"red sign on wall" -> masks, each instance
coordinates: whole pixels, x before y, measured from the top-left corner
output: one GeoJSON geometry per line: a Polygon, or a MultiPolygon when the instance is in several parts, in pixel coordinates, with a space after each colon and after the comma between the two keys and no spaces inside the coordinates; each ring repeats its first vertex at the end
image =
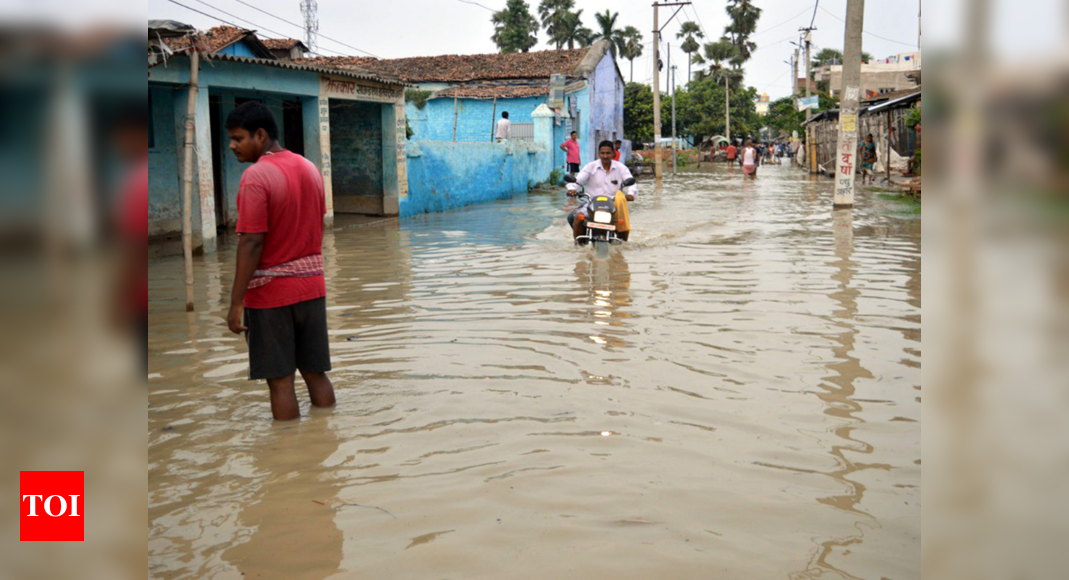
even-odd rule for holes
{"type": "Polygon", "coordinates": [[[84,541],[84,471],[20,471],[20,541],[84,541]]]}

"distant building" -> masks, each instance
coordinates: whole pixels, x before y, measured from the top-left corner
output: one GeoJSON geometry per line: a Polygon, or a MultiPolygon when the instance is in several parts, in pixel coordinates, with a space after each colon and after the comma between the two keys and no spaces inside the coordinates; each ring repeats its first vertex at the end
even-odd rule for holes
{"type": "Polygon", "coordinates": [[[769,112],[770,102],[770,98],[767,93],[763,93],[759,98],[756,104],[756,113],[761,116],[766,116],[769,112]]]}
{"type": "MultiPolygon", "coordinates": [[[[532,112],[542,104],[550,105],[550,75],[562,75],[564,82],[563,106],[555,109],[554,142],[562,143],[573,129],[578,132],[583,162],[595,160],[597,143],[603,140],[623,139],[623,101],[624,79],[606,41],[599,41],[588,47],[572,50],[555,50],[505,54],[450,55],[383,60],[359,57],[324,57],[304,59],[299,62],[337,67],[352,66],[388,74],[428,92],[423,100],[407,99],[406,114],[415,141],[492,142],[493,128],[503,111],[509,111],[513,139],[532,138],[532,112]]],[[[565,153],[556,149],[554,167],[564,166],[565,153]]]]}
{"type": "MultiPolygon", "coordinates": [[[[912,89],[919,86],[919,72],[921,68],[921,51],[903,53],[883,59],[875,59],[861,66],[861,99],[871,98],[883,94],[912,89]]],[[[819,83],[827,83],[832,96],[839,97],[842,91],[842,64],[832,64],[817,68],[814,73],[814,82],[819,83]]],[[[800,84],[804,87],[804,78],[800,84]]]]}

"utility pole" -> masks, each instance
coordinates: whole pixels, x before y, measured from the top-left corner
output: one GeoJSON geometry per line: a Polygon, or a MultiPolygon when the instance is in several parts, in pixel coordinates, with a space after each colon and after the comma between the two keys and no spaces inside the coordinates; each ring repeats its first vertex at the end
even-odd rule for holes
{"type": "Polygon", "coordinates": [[[670,69],[672,91],[671,95],[672,103],[672,170],[673,176],[677,171],[677,145],[676,122],[676,98],[675,93],[676,89],[675,80],[675,72],[678,67],[673,65],[670,69]]]}
{"type": "Polygon", "coordinates": [[[658,186],[663,182],[663,145],[661,141],[661,126],[660,93],[659,42],[663,28],[659,20],[659,7],[678,7],[674,14],[665,21],[665,27],[675,17],[684,6],[692,4],[691,2],[659,3],[655,2],[653,6],[654,10],[653,45],[653,66],[655,67],[653,79],[654,134],[655,142],[654,156],[655,160],[655,181],[658,186]]]}
{"type": "Polygon", "coordinates": [[[838,145],[835,151],[836,167],[837,165],[834,208],[848,208],[854,206],[854,192],[858,144],[857,137],[857,129],[860,94],[862,39],[864,16],[864,0],[847,0],[846,25],[844,43],[844,61],[842,75],[843,90],[840,105],[838,145]]]}
{"type": "MultiPolygon", "coordinates": [[[[805,59],[805,95],[808,100],[811,96],[811,77],[812,73],[811,68],[811,45],[812,31],[817,29],[811,26],[807,28],[801,28],[800,31],[804,33],[805,59]]],[[[811,137],[811,127],[808,122],[812,116],[812,107],[807,107],[806,112],[806,143],[804,151],[806,157],[811,158],[815,154],[810,151],[813,144],[811,137]]],[[[801,163],[808,171],[810,164],[807,159],[801,161],[801,163]]]]}
{"type": "MultiPolygon", "coordinates": [[[[184,121],[185,131],[182,190],[183,207],[182,218],[182,232],[184,267],[184,278],[186,303],[185,308],[188,313],[194,311],[194,294],[193,290],[194,278],[192,258],[192,193],[194,154],[194,141],[196,122],[196,106],[199,90],[199,64],[198,37],[191,38],[193,46],[189,53],[190,61],[190,83],[188,89],[187,108],[186,117],[184,121]]],[[[200,122],[206,122],[203,118],[200,122]]]]}
{"type": "Polygon", "coordinates": [[[792,58],[792,85],[793,87],[792,94],[796,94],[798,91],[797,81],[798,77],[799,63],[799,50],[797,47],[794,51],[792,58]]]}
{"type": "Polygon", "coordinates": [[[725,129],[726,133],[725,137],[731,145],[732,143],[731,138],[730,121],[730,90],[728,77],[721,69],[721,73],[724,78],[725,84],[725,95],[726,99],[725,110],[725,129]]]}

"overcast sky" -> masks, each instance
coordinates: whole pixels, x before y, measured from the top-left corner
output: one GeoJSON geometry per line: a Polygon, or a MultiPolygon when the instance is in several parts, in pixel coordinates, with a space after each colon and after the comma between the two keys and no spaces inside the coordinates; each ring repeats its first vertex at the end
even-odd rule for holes
{"type": "MultiPolygon", "coordinates": [[[[362,54],[321,36],[329,37],[381,58],[493,52],[491,14],[505,5],[505,0],[320,0],[318,10],[321,54],[362,54]]],[[[746,67],[746,82],[775,99],[790,94],[789,61],[799,34],[797,28],[808,25],[815,16],[814,51],[827,47],[842,49],[847,0],[821,0],[818,7],[808,0],[756,0],[763,12],[755,38],[759,48],[746,67]]],[[[866,3],[864,50],[879,58],[917,49],[919,0],[870,1],[866,3]]],[[[587,27],[595,28],[594,12],[619,11],[618,27],[634,26],[643,32],[647,45],[643,56],[634,61],[634,81],[648,83],[652,81],[652,2],[648,0],[576,0],[587,27]]],[[[173,0],[215,16],[257,30],[265,37],[285,36],[303,38],[302,30],[235,0],[173,0]]],[[[678,84],[684,83],[687,64],[676,37],[680,23],[690,19],[699,22],[711,39],[719,38],[727,22],[723,0],[695,0],[664,28],[664,41],[672,45],[673,63],[679,63],[678,84]]],[[[208,28],[220,22],[165,0],[148,0],[148,18],[170,18],[208,28]]],[[[242,0],[277,17],[298,24],[302,23],[298,0],[242,0]]],[[[1031,22],[1031,37],[1048,36],[1051,23],[1064,20],[1059,17],[1031,22]]],[[[934,4],[932,9],[941,10],[941,21],[953,20],[952,7],[961,3],[952,1],[934,4]]],[[[630,62],[621,59],[620,66],[626,80],[630,77],[630,62]]],[[[535,50],[548,48],[544,31],[535,50]]],[[[1014,12],[1006,2],[996,2],[996,12],[1005,7],[1014,12]]],[[[539,0],[527,0],[534,14],[539,0]]],[[[935,33],[953,34],[945,25],[935,33]]],[[[1056,0],[1038,0],[1042,4],[1057,5],[1056,0]]],[[[924,45],[929,46],[933,31],[929,30],[924,45]]],[[[672,12],[662,9],[662,23],[672,12]]]]}

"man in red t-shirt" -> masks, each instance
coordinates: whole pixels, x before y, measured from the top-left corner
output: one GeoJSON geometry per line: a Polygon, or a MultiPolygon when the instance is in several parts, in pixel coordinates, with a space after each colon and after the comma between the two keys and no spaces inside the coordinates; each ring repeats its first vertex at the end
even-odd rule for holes
{"type": "Polygon", "coordinates": [[[271,112],[261,103],[250,101],[235,108],[225,121],[231,148],[239,162],[254,163],[243,173],[238,194],[238,243],[236,273],[227,321],[233,333],[245,332],[249,350],[251,380],[266,379],[269,387],[272,412],[276,420],[296,419],[300,414],[295,392],[295,371],[299,370],[307,385],[312,404],[317,407],[329,407],[335,404],[333,386],[325,373],[331,369],[326,316],[326,293],[322,253],[323,219],[326,212],[324,187],[321,174],[310,161],[281,147],[278,143],[278,129],[271,112]]]}
{"type": "Polygon", "coordinates": [[[737,154],[738,150],[734,144],[729,144],[726,149],[726,154],[728,163],[733,163],[736,159],[737,154]]]}

